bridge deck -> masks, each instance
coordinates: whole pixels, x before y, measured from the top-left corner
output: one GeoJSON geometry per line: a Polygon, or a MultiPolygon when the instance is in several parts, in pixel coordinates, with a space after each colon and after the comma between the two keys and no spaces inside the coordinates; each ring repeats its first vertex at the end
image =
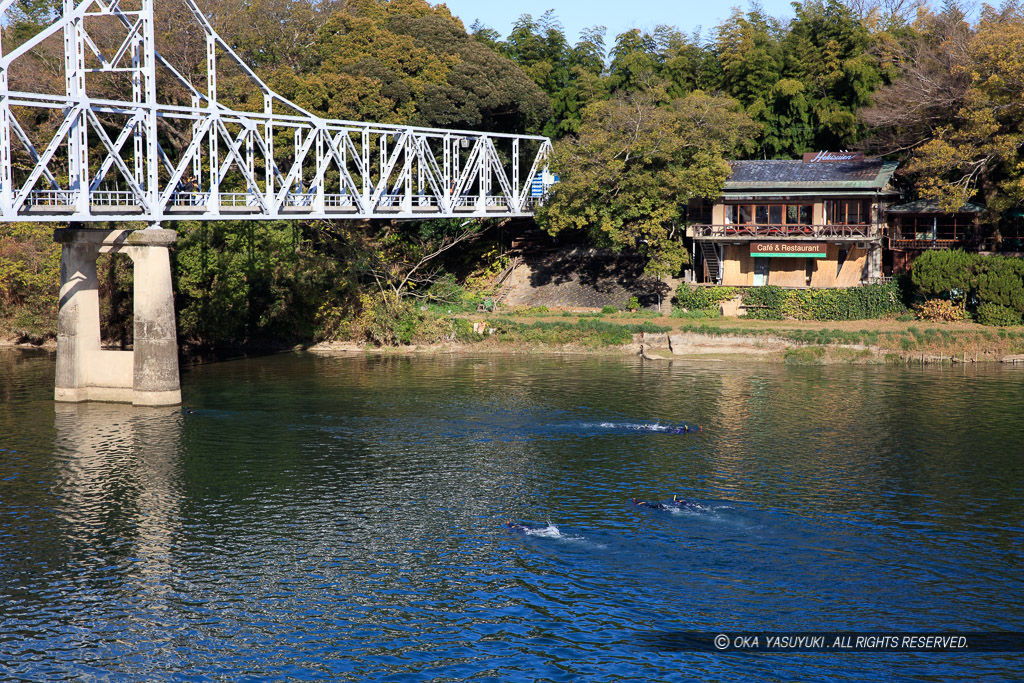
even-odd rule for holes
{"type": "MultiPolygon", "coordinates": [[[[437,218],[466,216],[515,217],[532,216],[537,201],[532,198],[525,200],[520,211],[513,210],[504,196],[467,197],[451,198],[447,207],[428,196],[418,195],[407,197],[391,195],[383,197],[368,211],[364,211],[358,198],[341,194],[325,194],[321,197],[308,194],[287,195],[283,205],[276,212],[264,210],[255,195],[243,193],[221,193],[214,205],[208,193],[176,193],[163,211],[167,218],[177,220],[212,220],[230,217],[245,217],[250,219],[301,218],[437,218]]],[[[129,196],[111,197],[99,192],[91,193],[88,214],[81,213],[77,204],[77,193],[66,191],[35,191],[30,194],[17,215],[35,221],[66,221],[111,220],[141,220],[147,213],[146,207],[134,201],[129,193],[115,193],[129,196]]]]}

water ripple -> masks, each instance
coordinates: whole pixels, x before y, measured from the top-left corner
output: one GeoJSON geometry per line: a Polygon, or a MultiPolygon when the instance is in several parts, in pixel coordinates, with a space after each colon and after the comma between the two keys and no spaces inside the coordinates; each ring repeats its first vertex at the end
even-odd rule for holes
{"type": "Polygon", "coordinates": [[[995,368],[931,372],[889,368],[704,367],[681,363],[659,368],[620,358],[328,358],[288,356],[207,366],[184,375],[188,410],[52,404],[52,355],[7,358],[0,431],[0,653],[4,677],[13,680],[694,680],[1012,680],[1020,657],[982,654],[965,658],[778,656],[740,657],[652,650],[641,645],[645,633],[733,630],[1005,630],[1019,628],[1024,498],[1016,447],[1023,439],[1024,377],[995,368]],[[970,402],[976,419],[951,423],[949,416],[970,402]],[[680,425],[703,425],[704,432],[669,433],[680,425]],[[652,502],[654,509],[633,506],[633,497],[652,502]]]}

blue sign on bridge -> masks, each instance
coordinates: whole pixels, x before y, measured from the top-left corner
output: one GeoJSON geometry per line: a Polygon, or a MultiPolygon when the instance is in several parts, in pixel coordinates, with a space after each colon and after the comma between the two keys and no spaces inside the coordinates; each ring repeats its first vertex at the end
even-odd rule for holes
{"type": "Polygon", "coordinates": [[[531,182],[531,198],[540,198],[546,195],[552,185],[560,180],[558,176],[549,172],[541,171],[534,176],[531,182]]]}

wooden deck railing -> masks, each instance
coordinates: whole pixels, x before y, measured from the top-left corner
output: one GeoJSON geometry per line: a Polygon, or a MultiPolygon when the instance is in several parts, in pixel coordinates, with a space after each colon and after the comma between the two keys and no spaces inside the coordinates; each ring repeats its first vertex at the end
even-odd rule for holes
{"type": "Polygon", "coordinates": [[[950,249],[958,246],[962,247],[967,246],[968,242],[966,239],[911,239],[896,237],[890,237],[889,244],[890,248],[903,249],[950,249]]]}
{"type": "Polygon", "coordinates": [[[798,238],[809,239],[832,238],[853,238],[868,239],[876,237],[880,234],[876,226],[872,224],[793,225],[789,224],[739,224],[711,225],[693,225],[694,237],[715,238],[798,238]]]}

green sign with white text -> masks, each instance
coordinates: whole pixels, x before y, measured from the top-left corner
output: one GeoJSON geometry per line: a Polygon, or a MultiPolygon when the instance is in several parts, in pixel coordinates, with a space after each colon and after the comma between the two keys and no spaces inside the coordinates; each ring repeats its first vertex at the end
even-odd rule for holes
{"type": "Polygon", "coordinates": [[[817,258],[825,258],[827,254],[827,247],[826,243],[790,242],[762,242],[758,243],[751,243],[751,257],[758,257],[817,258]]]}

